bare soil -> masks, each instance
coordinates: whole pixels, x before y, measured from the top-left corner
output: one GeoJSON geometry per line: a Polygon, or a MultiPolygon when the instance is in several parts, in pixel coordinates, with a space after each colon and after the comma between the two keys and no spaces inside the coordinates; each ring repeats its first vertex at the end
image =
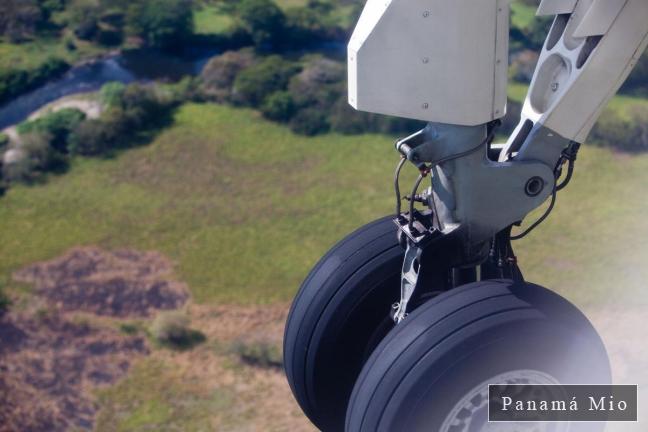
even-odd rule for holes
{"type": "Polygon", "coordinates": [[[158,252],[141,252],[130,250],[105,251],[96,247],[74,248],[59,258],[29,266],[15,273],[13,279],[34,285],[36,292],[54,306],[64,311],[82,311],[104,316],[119,317],[149,317],[157,310],[167,310],[179,308],[187,301],[189,294],[185,284],[171,279],[172,263],[158,252]]]}
{"type": "Polygon", "coordinates": [[[0,431],[60,431],[76,428],[91,429],[97,408],[89,391],[93,388],[113,383],[126,374],[133,359],[148,353],[145,341],[142,337],[126,336],[113,329],[95,327],[83,322],[75,322],[54,311],[46,316],[34,317],[11,313],[0,319],[0,431]]]}
{"type": "Polygon", "coordinates": [[[94,247],[79,247],[71,250],[59,258],[29,266],[15,273],[14,280],[34,285],[34,295],[25,306],[0,317],[0,431],[60,431],[74,429],[92,429],[97,408],[94,396],[94,389],[114,383],[126,375],[132,362],[150,352],[144,337],[126,335],[116,329],[118,323],[92,318],[97,316],[112,318],[148,318],[157,310],[175,309],[183,305],[189,297],[186,285],[172,279],[172,263],[159,253],[128,250],[107,251],[94,247]]]}

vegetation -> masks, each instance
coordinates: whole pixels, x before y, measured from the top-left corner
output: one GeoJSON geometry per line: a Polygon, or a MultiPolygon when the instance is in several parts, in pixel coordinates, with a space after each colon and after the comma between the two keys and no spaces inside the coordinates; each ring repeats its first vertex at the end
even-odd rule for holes
{"type": "Polygon", "coordinates": [[[202,431],[213,430],[210,418],[215,410],[224,410],[231,407],[231,390],[226,388],[210,388],[198,381],[185,379],[177,369],[167,362],[149,359],[137,365],[128,377],[115,386],[102,391],[97,395],[102,409],[97,418],[95,430],[124,432],[129,431],[162,430],[202,431]]]}
{"type": "Polygon", "coordinates": [[[53,77],[58,76],[65,72],[70,67],[66,62],[58,58],[50,57],[34,68],[0,68],[0,104],[18,95],[41,85],[53,77]]]}
{"type": "Polygon", "coordinates": [[[72,108],[66,108],[41,117],[36,120],[23,123],[17,126],[17,130],[20,135],[25,135],[33,133],[44,134],[48,135],[50,139],[49,144],[54,150],[64,154],[68,153],[67,143],[70,132],[76,128],[86,117],[82,111],[72,108]]]}
{"type": "Polygon", "coordinates": [[[217,102],[225,102],[258,108],[266,118],[289,125],[294,132],[305,135],[316,135],[332,131],[347,134],[372,132],[393,133],[406,133],[423,126],[421,122],[358,112],[348,107],[346,89],[346,70],[342,62],[317,55],[306,55],[296,60],[288,60],[277,55],[263,56],[256,55],[249,49],[227,52],[209,62],[200,77],[201,99],[217,102]]]}
{"type": "Polygon", "coordinates": [[[0,317],[2,317],[3,313],[7,310],[11,303],[11,302],[4,290],[4,284],[0,283],[0,317]]]}
{"type": "MultiPolygon", "coordinates": [[[[311,138],[295,135],[285,128],[263,120],[254,111],[209,104],[187,104],[178,109],[171,127],[158,135],[150,145],[117,154],[112,160],[74,159],[69,173],[33,188],[18,185],[7,192],[0,207],[0,257],[0,279],[9,280],[12,271],[33,262],[53,258],[76,244],[97,244],[106,248],[129,247],[144,250],[159,250],[177,262],[178,277],[188,282],[196,302],[260,303],[289,300],[311,266],[337,240],[360,225],[392,211],[391,180],[385,173],[391,172],[396,162],[391,136],[370,135],[344,136],[333,134],[311,138]]],[[[620,158],[608,150],[588,147],[580,152],[574,181],[560,196],[552,217],[516,247],[527,279],[550,286],[581,305],[624,300],[608,298],[609,286],[622,286],[627,297],[641,292],[648,270],[643,264],[648,257],[643,241],[648,235],[648,226],[643,216],[648,210],[648,201],[641,200],[648,171],[648,155],[620,158]],[[633,230],[618,230],[619,226],[632,226],[633,230]]]]}
{"type": "Polygon", "coordinates": [[[118,151],[148,142],[159,129],[170,122],[172,109],[185,98],[190,89],[182,82],[173,86],[157,86],[109,84],[100,92],[106,108],[99,119],[86,119],[84,114],[76,109],[64,109],[46,115],[35,120],[20,124],[17,128],[20,138],[16,143],[4,143],[8,149],[5,154],[4,163],[1,168],[3,188],[18,182],[31,183],[43,180],[48,172],[59,173],[65,171],[72,157],[77,155],[86,156],[108,156],[118,151]]]}
{"type": "Polygon", "coordinates": [[[189,318],[184,312],[178,311],[159,312],[150,326],[150,333],[155,342],[163,346],[178,350],[185,350],[191,348],[205,340],[205,336],[200,332],[190,328],[190,322],[189,318]]]}
{"type": "Polygon", "coordinates": [[[245,363],[255,366],[265,368],[281,368],[283,365],[283,357],[281,349],[277,344],[267,340],[261,339],[255,340],[238,340],[232,344],[231,351],[238,356],[245,363]]]}
{"type": "Polygon", "coordinates": [[[190,39],[194,29],[193,14],[190,0],[143,0],[130,5],[127,10],[126,20],[132,34],[142,37],[148,45],[167,50],[175,50],[181,47],[190,39]]]}

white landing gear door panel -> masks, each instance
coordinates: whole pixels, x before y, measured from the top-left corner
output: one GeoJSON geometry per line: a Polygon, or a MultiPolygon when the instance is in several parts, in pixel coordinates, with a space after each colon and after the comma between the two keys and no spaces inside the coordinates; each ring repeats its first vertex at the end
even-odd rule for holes
{"type": "Polygon", "coordinates": [[[509,30],[510,0],[368,0],[348,47],[349,83],[349,103],[359,110],[430,121],[463,125],[477,125],[502,117],[505,113],[509,30]]]}

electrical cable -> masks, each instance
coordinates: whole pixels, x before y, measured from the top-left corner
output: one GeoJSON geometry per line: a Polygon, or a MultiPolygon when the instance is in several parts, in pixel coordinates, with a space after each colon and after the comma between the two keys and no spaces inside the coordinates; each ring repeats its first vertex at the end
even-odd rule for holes
{"type": "Polygon", "coordinates": [[[397,165],[394,178],[394,183],[396,198],[396,216],[398,217],[401,212],[401,197],[399,181],[400,173],[403,167],[407,160],[404,156],[403,156],[397,165]]]}
{"type": "Polygon", "coordinates": [[[549,215],[553,209],[555,205],[557,194],[557,187],[555,183],[553,188],[550,205],[542,216],[528,228],[520,234],[510,237],[511,240],[518,240],[523,238],[527,235],[543,222],[549,215]]]}

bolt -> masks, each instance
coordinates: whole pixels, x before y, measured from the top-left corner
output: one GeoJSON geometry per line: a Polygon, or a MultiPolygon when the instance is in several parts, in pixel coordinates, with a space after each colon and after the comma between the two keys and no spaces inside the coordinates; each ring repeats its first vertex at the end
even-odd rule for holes
{"type": "Polygon", "coordinates": [[[429,17],[430,13],[429,11],[424,11],[422,15],[423,15],[424,19],[425,18],[429,17]]]}
{"type": "Polygon", "coordinates": [[[556,92],[559,88],[559,83],[555,82],[551,84],[551,87],[552,91],[556,92]]]}
{"type": "Polygon", "coordinates": [[[428,57],[424,57],[423,59],[422,57],[422,62],[425,64],[429,63],[429,59],[428,57]]]}

